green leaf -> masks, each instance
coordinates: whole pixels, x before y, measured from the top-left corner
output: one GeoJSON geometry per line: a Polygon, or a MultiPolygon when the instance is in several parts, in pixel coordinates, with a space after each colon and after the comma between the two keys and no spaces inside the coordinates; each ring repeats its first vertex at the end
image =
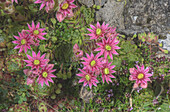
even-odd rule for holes
{"type": "Polygon", "coordinates": [[[44,43],[42,46],[41,44],[39,48],[41,52],[45,52],[46,50],[44,43]]]}
{"type": "Polygon", "coordinates": [[[117,58],[113,60],[112,64],[115,65],[117,66],[115,67],[119,67],[121,64],[122,60],[119,58],[118,60],[117,58]]]}
{"type": "Polygon", "coordinates": [[[54,43],[57,41],[57,37],[54,37],[53,35],[52,40],[54,43]]]}
{"type": "Polygon", "coordinates": [[[99,5],[95,8],[97,9],[100,9],[101,7],[99,5]]]}
{"type": "Polygon", "coordinates": [[[127,57],[129,60],[130,61],[136,61],[137,60],[137,56],[134,54],[130,54],[130,52],[127,56],[127,57]]]}
{"type": "Polygon", "coordinates": [[[51,18],[51,22],[53,23],[54,26],[56,23],[56,19],[55,18],[51,18]]]}
{"type": "Polygon", "coordinates": [[[161,109],[157,112],[169,112],[170,110],[169,106],[170,106],[168,103],[164,103],[161,105],[161,109]]]}
{"type": "Polygon", "coordinates": [[[27,101],[27,98],[25,97],[24,96],[23,101],[27,101]]]}

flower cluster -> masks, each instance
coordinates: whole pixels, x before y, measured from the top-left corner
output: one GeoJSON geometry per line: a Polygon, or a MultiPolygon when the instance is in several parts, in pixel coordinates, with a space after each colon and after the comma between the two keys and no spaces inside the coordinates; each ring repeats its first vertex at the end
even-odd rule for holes
{"type": "Polygon", "coordinates": [[[34,22],[32,20],[32,28],[28,23],[28,26],[29,30],[22,30],[21,34],[20,32],[18,32],[19,36],[13,36],[18,40],[13,41],[14,44],[19,44],[13,49],[17,49],[20,48],[19,52],[20,54],[23,50],[24,48],[25,53],[27,53],[27,49],[31,49],[30,45],[33,45],[38,46],[40,41],[37,39],[44,40],[46,39],[44,37],[42,37],[48,33],[44,33],[42,32],[46,29],[44,28],[40,28],[40,23],[39,23],[35,26],[34,22]]]}
{"type": "Polygon", "coordinates": [[[55,71],[55,69],[52,70],[52,69],[54,66],[54,64],[48,64],[49,60],[50,59],[43,59],[45,58],[45,54],[44,53],[41,57],[40,50],[37,54],[36,56],[36,54],[33,50],[32,52],[32,58],[31,56],[27,54],[27,56],[29,60],[23,60],[28,64],[25,66],[30,66],[31,68],[31,70],[26,69],[25,71],[24,69],[24,73],[28,76],[27,80],[27,84],[32,84],[37,76],[38,76],[37,82],[39,83],[37,84],[41,84],[42,88],[45,81],[45,84],[49,86],[48,80],[49,81],[53,83],[53,79],[52,81],[51,77],[57,77],[51,73],[55,71]]]}
{"type": "MultiPolygon", "coordinates": [[[[101,75],[102,80],[103,84],[106,80],[107,83],[112,82],[111,78],[115,78],[115,76],[111,75],[116,72],[112,69],[116,66],[111,64],[113,63],[111,61],[109,64],[108,55],[112,61],[113,59],[113,55],[118,55],[118,52],[117,54],[116,50],[121,48],[116,45],[120,42],[119,41],[116,37],[117,37],[118,33],[115,32],[116,28],[112,27],[108,27],[109,24],[105,24],[104,21],[102,25],[101,26],[99,22],[97,22],[96,26],[92,25],[90,25],[91,29],[90,28],[86,29],[92,33],[86,34],[91,37],[89,38],[92,39],[90,40],[95,39],[96,43],[95,44],[100,47],[97,48],[93,50],[96,51],[100,51],[94,55],[92,51],[90,55],[88,53],[84,53],[86,54],[86,57],[82,57],[81,60],[85,61],[84,62],[80,62],[84,65],[83,69],[79,69],[82,73],[76,75],[82,77],[79,82],[84,82],[84,86],[86,86],[88,84],[90,87],[91,89],[93,83],[94,86],[98,86],[95,84],[98,83],[97,76],[101,75]]],[[[131,74],[129,80],[136,80],[136,83],[134,84],[134,88],[139,88],[139,84],[142,88],[147,88],[147,81],[152,81],[148,78],[151,77],[153,74],[148,73],[150,69],[149,67],[145,69],[144,70],[144,65],[141,66],[141,68],[137,65],[136,64],[137,69],[133,68],[130,68],[130,72],[131,74]]],[[[74,49],[79,49],[78,45],[76,44],[73,49],[73,51],[79,51],[74,49]]],[[[125,74],[129,72],[126,69],[125,74]]],[[[81,56],[84,54],[82,53],[81,52],[82,55],[81,56]]],[[[74,55],[78,56],[77,54],[74,55]]]]}
{"type": "MultiPolygon", "coordinates": [[[[28,64],[25,66],[30,66],[31,68],[31,70],[27,69],[24,70],[24,73],[28,76],[27,79],[27,84],[32,84],[35,80],[38,75],[38,77],[37,82],[43,86],[44,81],[45,83],[45,84],[49,86],[48,80],[49,81],[53,83],[53,79],[52,81],[51,77],[57,77],[51,73],[55,71],[55,69],[52,69],[54,65],[52,64],[48,64],[49,60],[50,59],[43,59],[45,58],[45,54],[44,53],[41,57],[40,51],[36,54],[33,50],[32,52],[32,58],[30,55],[26,54],[29,60],[23,60],[28,64]]],[[[46,29],[44,28],[40,28],[40,23],[39,23],[35,26],[34,22],[32,20],[32,28],[28,23],[28,26],[29,30],[22,30],[21,34],[19,31],[19,36],[13,36],[18,40],[13,41],[14,44],[19,44],[13,49],[17,49],[20,48],[19,52],[20,54],[23,50],[24,48],[25,53],[27,53],[27,49],[31,49],[31,47],[29,46],[33,45],[38,46],[40,41],[38,40],[46,40],[44,39],[46,38],[42,37],[48,33],[44,33],[42,32],[46,29]]]]}
{"type": "MultiPolygon", "coordinates": [[[[59,22],[61,22],[67,17],[72,17],[73,16],[73,12],[72,9],[77,7],[77,6],[73,4],[74,0],[67,0],[63,1],[60,5],[59,3],[59,9],[56,14],[56,18],[57,18],[59,22]]],[[[45,9],[48,14],[49,10],[53,9],[55,5],[55,4],[54,0],[37,0],[33,3],[40,4],[41,2],[40,11],[45,5],[45,9]]]]}
{"type": "MultiPolygon", "coordinates": [[[[76,75],[82,77],[79,81],[79,83],[82,82],[84,82],[84,86],[86,86],[88,84],[91,89],[92,85],[97,86],[96,83],[98,83],[97,76],[99,76],[101,73],[101,76],[103,83],[108,82],[106,83],[112,82],[111,78],[115,78],[112,74],[116,72],[112,69],[116,66],[115,65],[111,65],[112,63],[113,62],[109,62],[107,56],[111,56],[110,57],[113,61],[113,54],[118,55],[118,54],[116,51],[116,49],[120,49],[120,47],[116,46],[119,42],[116,37],[118,34],[115,32],[116,28],[110,27],[108,27],[108,24],[103,23],[101,26],[98,21],[96,27],[92,25],[89,26],[93,29],[86,29],[92,33],[86,35],[90,36],[90,39],[94,39],[96,40],[96,45],[101,46],[97,48],[93,51],[101,51],[95,55],[94,55],[92,51],[91,54],[85,53],[87,57],[83,57],[80,59],[84,61],[82,62],[80,62],[84,65],[83,69],[78,69],[82,72],[76,75]],[[102,42],[97,42],[98,41],[99,41],[102,40],[102,42]]],[[[76,44],[73,48],[73,52],[74,52],[78,45],[76,44]]],[[[75,55],[77,55],[76,53],[75,55]]]]}

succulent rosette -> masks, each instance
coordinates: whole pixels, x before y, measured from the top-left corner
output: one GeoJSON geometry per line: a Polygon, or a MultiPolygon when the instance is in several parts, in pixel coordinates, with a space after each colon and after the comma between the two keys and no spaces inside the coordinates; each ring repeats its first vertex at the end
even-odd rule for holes
{"type": "Polygon", "coordinates": [[[48,87],[49,85],[48,81],[54,83],[52,79],[50,78],[55,77],[57,77],[53,74],[51,73],[57,70],[52,68],[55,66],[53,65],[55,64],[49,64],[45,66],[41,69],[41,70],[39,74],[39,76],[37,80],[38,84],[41,84],[42,88],[45,81],[45,83],[48,87]]]}
{"type": "Polygon", "coordinates": [[[97,87],[97,84],[95,83],[99,83],[98,82],[97,78],[96,80],[97,76],[93,75],[95,73],[87,69],[81,70],[83,69],[78,69],[82,72],[78,74],[75,74],[80,77],[82,77],[79,81],[79,83],[84,82],[83,86],[86,86],[88,84],[91,90],[92,86],[93,85],[97,87]]]}
{"type": "Polygon", "coordinates": [[[97,54],[100,56],[104,54],[104,58],[107,58],[108,54],[112,60],[113,58],[112,54],[118,55],[118,52],[117,54],[116,49],[120,49],[120,47],[116,46],[119,42],[115,37],[114,39],[108,38],[107,41],[104,37],[102,40],[102,42],[97,43],[95,43],[99,46],[101,47],[95,49],[94,51],[99,51],[101,52],[97,54]]]}
{"type": "Polygon", "coordinates": [[[33,3],[39,4],[42,3],[39,10],[41,10],[45,5],[46,7],[45,8],[47,13],[49,13],[47,12],[53,8],[55,3],[54,0],[38,0],[33,3]]]}
{"type": "Polygon", "coordinates": [[[113,70],[112,69],[116,66],[114,65],[111,66],[112,63],[110,63],[112,62],[108,63],[108,59],[106,62],[104,60],[103,63],[104,61],[103,66],[100,70],[101,70],[102,78],[103,83],[104,83],[106,79],[107,84],[108,83],[113,81],[109,78],[114,78],[116,77],[111,74],[117,72],[113,70]]]}
{"type": "Polygon", "coordinates": [[[83,70],[84,69],[88,69],[94,72],[99,70],[100,67],[102,67],[102,61],[101,63],[102,58],[99,58],[99,55],[94,56],[94,55],[91,51],[91,55],[90,55],[86,53],[87,58],[83,57],[82,56],[82,60],[86,61],[85,62],[81,62],[84,66],[83,70]]]}
{"type": "Polygon", "coordinates": [[[158,36],[153,33],[152,31],[150,34],[149,32],[147,37],[148,38],[146,38],[149,43],[157,43],[158,41],[158,36]]]}
{"type": "Polygon", "coordinates": [[[86,35],[90,36],[90,39],[96,39],[96,40],[100,37],[104,37],[105,33],[106,34],[108,27],[109,24],[106,24],[106,26],[104,21],[102,25],[101,26],[99,22],[98,21],[96,27],[92,25],[89,26],[93,29],[90,29],[88,28],[86,29],[92,33],[86,35]]]}
{"type": "Polygon", "coordinates": [[[27,50],[27,49],[31,49],[30,45],[32,44],[32,41],[28,34],[27,34],[25,30],[21,30],[23,31],[20,33],[18,31],[19,36],[13,36],[18,40],[12,41],[12,43],[17,44],[19,44],[13,48],[16,49],[20,48],[19,52],[20,54],[23,50],[23,48],[26,54],[27,50]]]}
{"type": "Polygon", "coordinates": [[[139,85],[143,88],[147,88],[147,81],[152,81],[148,78],[151,77],[153,74],[148,73],[150,68],[148,67],[145,69],[143,64],[140,68],[138,65],[136,65],[137,69],[133,68],[130,68],[130,72],[131,74],[129,78],[129,80],[132,80],[130,81],[136,80],[135,84],[134,84],[133,88],[135,88],[139,87],[139,85]]]}
{"type": "Polygon", "coordinates": [[[27,23],[29,30],[26,30],[30,35],[34,41],[35,41],[37,42],[33,44],[37,46],[38,46],[40,41],[36,39],[45,40],[46,40],[46,38],[42,37],[48,33],[42,32],[46,29],[44,28],[40,28],[40,23],[38,22],[39,23],[35,26],[34,22],[32,20],[32,27],[28,24],[27,23]]]}
{"type": "Polygon", "coordinates": [[[49,59],[43,59],[45,58],[45,54],[43,54],[40,58],[41,53],[40,55],[40,50],[37,54],[36,56],[36,54],[33,50],[32,53],[32,58],[31,56],[27,54],[27,56],[29,60],[23,60],[27,63],[29,63],[25,66],[29,66],[33,68],[32,69],[36,68],[37,69],[41,68],[45,66],[46,66],[46,65],[49,61],[49,59]]]}

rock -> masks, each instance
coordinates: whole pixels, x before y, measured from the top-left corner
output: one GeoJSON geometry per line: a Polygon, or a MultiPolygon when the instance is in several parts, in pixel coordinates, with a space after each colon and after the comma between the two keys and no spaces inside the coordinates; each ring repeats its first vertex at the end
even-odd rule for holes
{"type": "Polygon", "coordinates": [[[106,4],[108,0],[93,0],[95,1],[95,5],[104,6],[105,2],[106,4]]]}
{"type": "Polygon", "coordinates": [[[102,6],[109,0],[78,0],[79,2],[87,6],[88,7],[90,7],[94,5],[94,4],[97,5],[102,6]]]}
{"type": "Polygon", "coordinates": [[[168,50],[169,52],[170,50],[170,34],[167,34],[167,39],[159,39],[158,41],[163,44],[163,48],[168,50]]]}
{"type": "Polygon", "coordinates": [[[127,4],[124,9],[125,24],[125,28],[128,29],[134,30],[134,31],[139,29],[137,29],[132,26],[140,26],[141,28],[141,30],[145,28],[149,29],[149,32],[153,32],[158,34],[159,33],[163,33],[168,34],[168,33],[170,29],[170,22],[169,17],[170,13],[168,8],[169,8],[168,2],[169,0],[134,0],[127,0],[127,4]]]}
{"type": "Polygon", "coordinates": [[[94,4],[93,0],[78,0],[79,2],[87,6],[88,7],[92,7],[94,4]]]}
{"type": "MultiPolygon", "coordinates": [[[[124,19],[123,15],[124,5],[126,3],[122,2],[117,2],[114,0],[108,0],[107,1],[99,11],[96,11],[96,20],[99,21],[104,21],[110,25],[110,26],[114,26],[113,25],[118,28],[120,29],[124,29],[125,28],[124,25],[124,19]]],[[[106,1],[106,0],[104,0],[102,1],[106,1]]]]}

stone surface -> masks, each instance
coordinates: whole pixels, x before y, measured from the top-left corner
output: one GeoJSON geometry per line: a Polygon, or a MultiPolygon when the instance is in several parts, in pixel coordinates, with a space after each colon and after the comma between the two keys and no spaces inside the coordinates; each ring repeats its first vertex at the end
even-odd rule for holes
{"type": "Polygon", "coordinates": [[[97,5],[102,6],[109,0],[78,0],[79,2],[87,6],[88,7],[90,7],[94,5],[94,4],[97,5]]]}
{"type": "Polygon", "coordinates": [[[94,5],[94,1],[92,0],[78,0],[79,2],[87,6],[88,7],[92,7],[94,5]]]}
{"type": "Polygon", "coordinates": [[[167,39],[159,39],[158,41],[163,44],[163,48],[168,50],[169,52],[170,50],[170,34],[167,34],[167,39]]]}
{"type": "Polygon", "coordinates": [[[113,25],[118,28],[120,29],[124,29],[125,28],[124,25],[124,19],[123,15],[124,7],[124,2],[117,2],[114,0],[107,0],[106,2],[100,10],[96,12],[96,20],[99,21],[105,21],[105,22],[110,24],[110,26],[114,26],[113,25]]]}
{"type": "Polygon", "coordinates": [[[166,34],[169,33],[170,29],[170,7],[168,7],[169,5],[168,0],[128,0],[127,4],[124,9],[125,24],[125,28],[128,29],[130,29],[134,31],[137,29],[132,26],[140,26],[142,30],[145,29],[149,30],[149,32],[153,32],[159,34],[157,33],[162,33],[166,34]]]}
{"type": "Polygon", "coordinates": [[[108,0],[94,0],[95,4],[95,5],[104,6],[104,4],[106,4],[108,0]]]}

